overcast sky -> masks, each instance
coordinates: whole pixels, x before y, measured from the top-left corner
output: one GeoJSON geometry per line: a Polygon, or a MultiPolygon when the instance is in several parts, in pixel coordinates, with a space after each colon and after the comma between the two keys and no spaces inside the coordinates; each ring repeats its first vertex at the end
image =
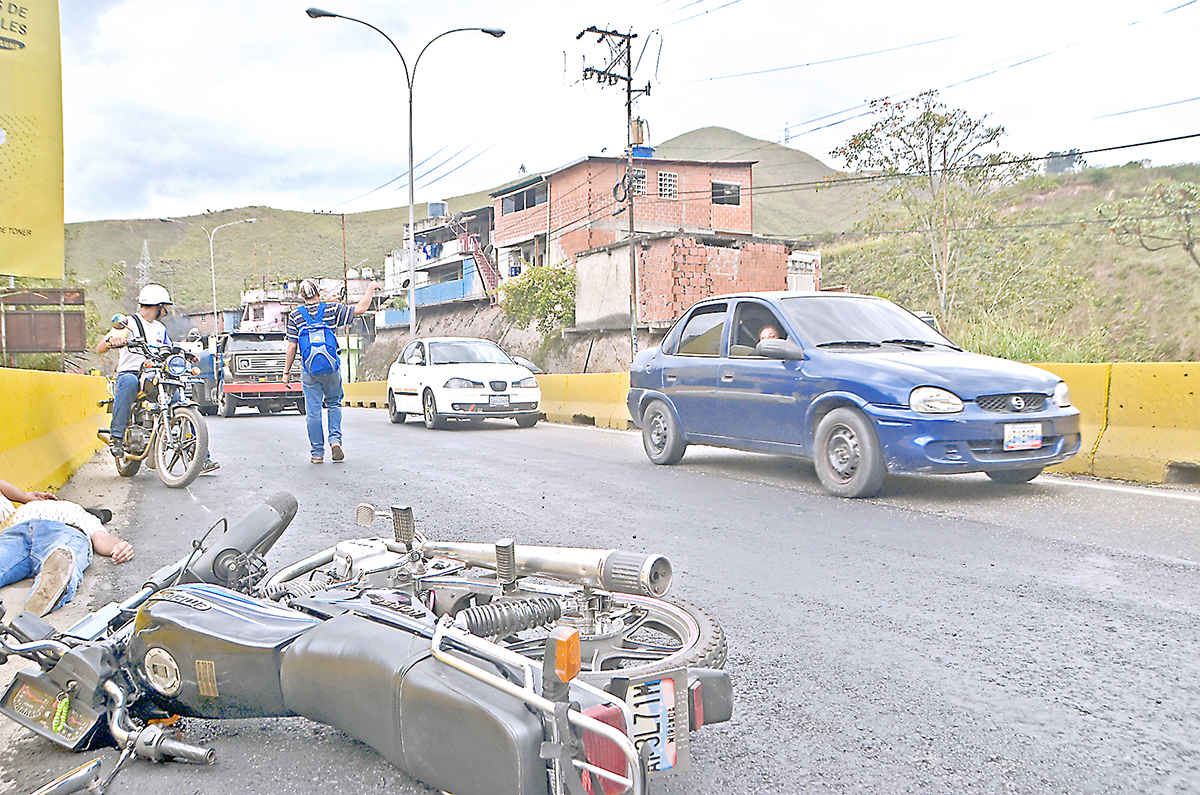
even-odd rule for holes
{"type": "MultiPolygon", "coordinates": [[[[414,76],[416,202],[420,203],[492,188],[527,171],[547,171],[587,155],[617,154],[625,147],[624,88],[580,81],[584,66],[605,67],[610,53],[592,34],[575,39],[588,26],[635,34],[635,86],[652,90],[636,101],[635,115],[647,119],[651,145],[703,126],[719,126],[801,150],[837,168],[829,151],[866,126],[865,102],[938,88],[947,104],[1006,127],[1006,150],[1041,155],[1053,150],[1093,150],[1200,133],[1200,84],[1196,59],[1200,0],[1012,0],[1006,3],[864,0],[854,4],[761,0],[609,0],[603,3],[568,0],[309,0],[330,11],[362,19],[390,35],[411,68],[430,39],[455,27],[500,27],[508,32],[499,40],[478,32],[457,32],[440,39],[422,54],[414,76]]],[[[252,205],[307,211],[356,212],[407,205],[407,89],[402,61],[382,35],[353,21],[307,18],[304,0],[61,0],[66,221],[180,216],[252,205]]],[[[1085,155],[1090,165],[1200,162],[1199,139],[1085,155]]]]}

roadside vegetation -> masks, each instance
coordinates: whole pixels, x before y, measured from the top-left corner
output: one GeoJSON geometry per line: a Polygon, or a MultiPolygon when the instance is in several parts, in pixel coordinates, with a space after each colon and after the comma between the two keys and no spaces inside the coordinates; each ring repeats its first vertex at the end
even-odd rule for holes
{"type": "Polygon", "coordinates": [[[875,102],[876,122],[832,154],[879,178],[854,230],[822,248],[823,285],[845,284],[852,291],[884,296],[911,309],[932,311],[949,337],[970,350],[1012,359],[1061,362],[1195,360],[1200,349],[1200,274],[1192,237],[1196,218],[1198,164],[1152,169],[1137,161],[1118,168],[1086,169],[1050,176],[1040,173],[1041,159],[1002,151],[1003,129],[944,106],[932,92],[902,103],[875,102]]]}

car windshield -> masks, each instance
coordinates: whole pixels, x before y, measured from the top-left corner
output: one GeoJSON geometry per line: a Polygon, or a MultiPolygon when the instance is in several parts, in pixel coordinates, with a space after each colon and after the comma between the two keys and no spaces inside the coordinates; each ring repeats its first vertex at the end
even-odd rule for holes
{"type": "Polygon", "coordinates": [[[874,348],[886,343],[915,347],[926,347],[933,345],[956,347],[946,338],[926,323],[902,308],[886,300],[867,297],[826,295],[822,296],[802,296],[780,299],[780,306],[805,342],[815,347],[831,347],[874,348]]]}
{"type": "Polygon", "coordinates": [[[455,341],[447,342],[428,343],[430,364],[485,363],[512,364],[511,359],[497,346],[493,343],[485,341],[455,341]]]}

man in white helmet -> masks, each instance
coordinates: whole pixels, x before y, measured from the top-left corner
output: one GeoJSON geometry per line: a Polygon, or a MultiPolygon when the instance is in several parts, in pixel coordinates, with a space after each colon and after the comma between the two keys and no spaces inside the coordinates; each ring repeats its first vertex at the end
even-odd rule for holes
{"type": "MultiPolygon", "coordinates": [[[[146,357],[127,348],[127,338],[110,334],[97,345],[97,353],[102,354],[114,349],[120,349],[114,390],[110,428],[110,452],[118,459],[125,454],[123,442],[139,387],[139,374],[146,357]]],[[[142,339],[152,349],[172,344],[165,326],[161,321],[173,304],[167,289],[161,285],[151,283],[142,288],[138,296],[139,310],[125,319],[128,339],[142,339]]],[[[207,459],[201,474],[217,471],[220,465],[207,459]]]]}

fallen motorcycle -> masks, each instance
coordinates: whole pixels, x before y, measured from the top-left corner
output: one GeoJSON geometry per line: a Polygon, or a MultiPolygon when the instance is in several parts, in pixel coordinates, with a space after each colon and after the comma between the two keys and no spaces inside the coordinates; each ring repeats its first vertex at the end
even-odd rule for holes
{"type": "Polygon", "coordinates": [[[212,763],[215,751],[189,743],[162,726],[173,716],[225,719],[300,715],[332,726],[374,748],[390,762],[431,787],[460,795],[609,795],[645,793],[648,776],[687,770],[691,732],[731,717],[732,690],[724,667],[727,643],[718,624],[694,606],[665,597],[673,575],[666,557],[617,551],[519,545],[507,538],[492,544],[435,542],[416,530],[411,508],[358,505],[355,521],[366,528],[382,517],[392,524],[389,536],[348,539],[268,575],[264,557],[297,512],[295,497],[279,492],[235,523],[218,522],[188,556],[157,571],[137,593],[91,614],[62,633],[25,611],[0,630],[0,655],[21,655],[40,666],[19,671],[0,700],[0,713],[52,742],[77,752],[108,743],[122,751],[106,776],[98,758],[49,783],[38,793],[103,792],[130,758],[212,763]]]}
{"type": "MultiPolygon", "coordinates": [[[[129,423],[123,439],[124,455],[114,459],[118,473],[125,477],[133,477],[147,459],[165,486],[181,489],[191,484],[200,474],[208,455],[208,429],[196,403],[185,395],[186,378],[194,368],[187,363],[183,350],[172,346],[152,348],[137,338],[127,342],[129,349],[146,356],[139,374],[139,391],[134,400],[129,423]]],[[[111,443],[111,435],[106,428],[96,433],[106,444],[111,443]]],[[[111,413],[113,401],[111,397],[98,403],[111,413]]]]}

